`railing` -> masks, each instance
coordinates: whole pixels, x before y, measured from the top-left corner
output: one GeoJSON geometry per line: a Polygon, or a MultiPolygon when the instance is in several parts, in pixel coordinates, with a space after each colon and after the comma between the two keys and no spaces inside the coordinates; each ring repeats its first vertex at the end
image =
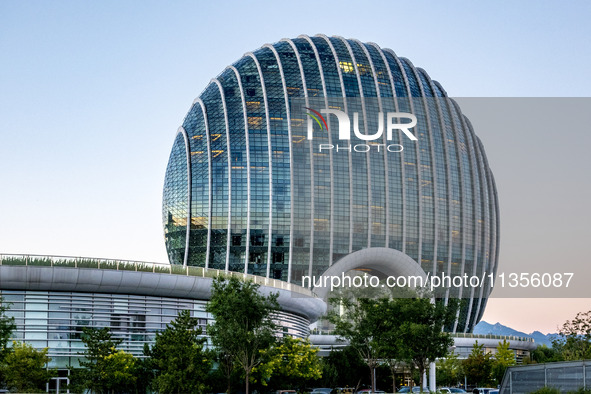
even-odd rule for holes
{"type": "Polygon", "coordinates": [[[312,297],[317,297],[311,290],[279,280],[254,275],[216,269],[160,263],[129,260],[109,259],[65,256],[10,254],[0,254],[0,266],[13,266],[58,267],[73,268],[106,269],[122,271],[128,271],[147,272],[201,277],[214,278],[221,276],[229,277],[231,276],[238,277],[244,280],[250,280],[257,284],[290,291],[312,297]]]}
{"type": "MultiPolygon", "coordinates": [[[[534,338],[525,337],[509,336],[486,334],[459,333],[451,333],[451,337],[462,338],[489,339],[494,339],[501,340],[505,339],[509,341],[510,340],[522,341],[529,342],[534,342],[534,338]]],[[[312,335],[334,335],[333,330],[323,330],[316,328],[310,331],[312,335]]]]}
{"type": "Polygon", "coordinates": [[[502,335],[484,334],[462,333],[452,333],[451,336],[459,338],[466,338],[487,339],[512,340],[528,342],[534,342],[534,339],[529,337],[508,336],[502,335]]]}
{"type": "Polygon", "coordinates": [[[310,329],[310,334],[313,335],[336,335],[333,330],[321,329],[315,328],[311,330],[310,329]]]}
{"type": "Polygon", "coordinates": [[[562,393],[566,393],[587,392],[591,386],[591,361],[587,360],[580,360],[578,361],[573,361],[553,362],[541,364],[520,365],[508,367],[503,378],[500,389],[500,394],[524,394],[539,390],[545,387],[556,389],[562,393]]]}

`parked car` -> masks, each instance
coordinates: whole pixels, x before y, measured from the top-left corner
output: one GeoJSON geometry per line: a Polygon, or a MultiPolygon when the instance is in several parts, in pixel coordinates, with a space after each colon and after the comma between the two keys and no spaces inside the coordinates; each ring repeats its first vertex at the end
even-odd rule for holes
{"type": "Polygon", "coordinates": [[[488,387],[490,388],[477,388],[479,393],[480,394],[489,394],[490,391],[495,391],[495,389],[498,393],[498,389],[496,388],[492,388],[488,387]]]}
{"type": "Polygon", "coordinates": [[[456,394],[463,394],[467,393],[466,390],[459,388],[449,388],[450,392],[456,394]]]}
{"type": "Polygon", "coordinates": [[[310,394],[331,394],[333,390],[332,388],[314,388],[310,390],[310,394]]]}
{"type": "Polygon", "coordinates": [[[357,394],[385,394],[385,392],[381,390],[372,391],[371,389],[365,389],[357,391],[357,394]]]}
{"type": "Polygon", "coordinates": [[[297,394],[296,390],[278,390],[277,389],[276,394],[297,394]]]}
{"type": "MultiPolygon", "coordinates": [[[[397,393],[410,393],[410,387],[406,386],[404,387],[397,391],[397,393]]],[[[414,386],[412,389],[412,393],[420,393],[420,391],[421,391],[419,386],[414,386]]],[[[428,393],[429,391],[428,389],[424,389],[423,391],[424,393],[428,393]]]]}

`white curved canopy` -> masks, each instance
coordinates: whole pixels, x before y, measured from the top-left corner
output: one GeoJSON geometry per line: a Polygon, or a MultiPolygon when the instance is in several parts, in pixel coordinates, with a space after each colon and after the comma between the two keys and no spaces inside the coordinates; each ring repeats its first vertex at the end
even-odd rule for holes
{"type": "MultiPolygon", "coordinates": [[[[357,269],[366,269],[371,271],[374,275],[383,277],[388,276],[414,276],[426,279],[427,276],[425,272],[417,262],[407,255],[395,249],[380,247],[361,249],[342,258],[326,270],[322,275],[319,284],[331,283],[330,278],[336,276],[340,276],[349,271],[357,269]]],[[[321,298],[326,298],[330,288],[329,286],[316,286],[313,291],[321,298]]]]}

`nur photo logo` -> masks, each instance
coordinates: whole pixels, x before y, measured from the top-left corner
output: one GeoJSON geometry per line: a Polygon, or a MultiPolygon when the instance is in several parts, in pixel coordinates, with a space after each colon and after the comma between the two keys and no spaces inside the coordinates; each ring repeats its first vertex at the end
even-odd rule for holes
{"type": "Polygon", "coordinates": [[[305,131],[302,136],[311,143],[315,141],[315,149],[320,153],[330,151],[339,152],[343,151],[361,153],[375,151],[402,152],[404,148],[402,141],[418,141],[416,128],[418,121],[416,116],[410,112],[394,111],[370,111],[365,108],[377,108],[377,98],[337,98],[338,102],[317,103],[313,106],[295,99],[292,103],[292,116],[294,120],[300,119],[296,132],[305,131]],[[304,116],[298,116],[302,111],[304,116]],[[356,144],[355,140],[361,142],[356,144]],[[373,113],[370,118],[369,113],[373,113]]]}

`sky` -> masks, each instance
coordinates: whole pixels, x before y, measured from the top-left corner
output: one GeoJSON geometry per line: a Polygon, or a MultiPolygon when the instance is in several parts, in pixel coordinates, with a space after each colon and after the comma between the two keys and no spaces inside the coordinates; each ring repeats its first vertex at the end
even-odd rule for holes
{"type": "MultiPolygon", "coordinates": [[[[587,97],[591,94],[590,3],[585,1],[365,1],[282,2],[272,1],[100,1],[0,1],[0,252],[98,257],[167,262],[161,220],[161,204],[164,175],[174,136],[191,104],[212,78],[245,53],[285,37],[320,33],[375,42],[422,67],[454,97],[587,97]]],[[[575,126],[563,127],[564,112],[533,108],[523,115],[539,119],[535,127],[509,128],[502,121],[504,112],[479,114],[482,106],[469,99],[463,108],[483,142],[499,189],[501,216],[501,247],[499,271],[512,272],[523,267],[547,271],[558,266],[574,270],[590,264],[586,244],[589,234],[590,170],[587,101],[578,99],[575,126]],[[498,120],[494,128],[486,118],[498,120]]],[[[522,331],[555,332],[558,326],[578,312],[591,309],[590,298],[555,298],[561,294],[549,292],[545,298],[490,298],[483,320],[505,324],[522,331]]],[[[577,272],[577,284],[585,283],[585,271],[577,272]]],[[[591,293],[578,292],[575,297],[591,297],[591,293]]]]}

